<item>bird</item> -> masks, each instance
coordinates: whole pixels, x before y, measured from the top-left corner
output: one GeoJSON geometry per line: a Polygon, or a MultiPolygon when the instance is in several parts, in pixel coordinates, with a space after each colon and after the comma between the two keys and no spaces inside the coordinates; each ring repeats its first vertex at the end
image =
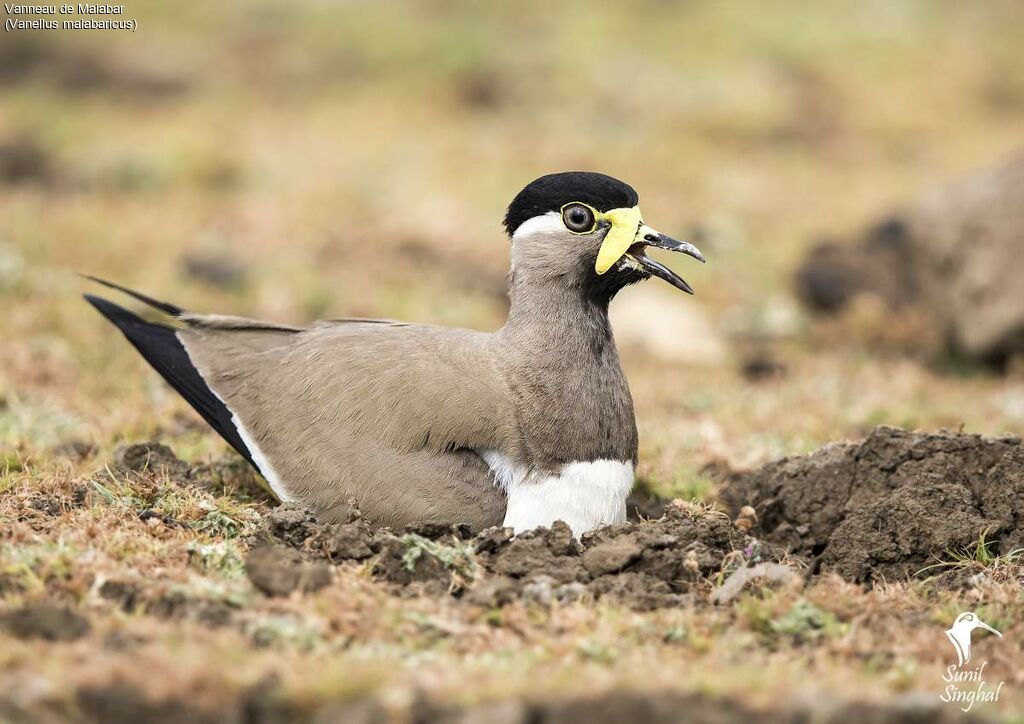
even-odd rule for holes
{"type": "Polygon", "coordinates": [[[971,660],[971,636],[974,629],[983,628],[1002,638],[1001,633],[979,619],[977,615],[971,612],[963,612],[957,616],[951,628],[944,631],[955,649],[958,659],[958,666],[962,666],[971,660]]]}
{"type": "Polygon", "coordinates": [[[195,313],[95,276],[89,278],[153,308],[161,318],[151,322],[102,297],[86,294],[85,299],[120,331],[150,365],[268,482],[278,500],[305,506],[324,523],[343,522],[353,505],[372,523],[397,529],[420,524],[464,524],[477,531],[501,524],[518,533],[564,521],[577,538],[596,527],[624,521],[639,451],[633,402],[608,319],[609,302],[622,289],[654,276],[691,295],[692,286],[647,253],[651,246],[706,261],[695,245],[672,238],[645,224],[633,186],[597,172],[573,171],[545,175],[526,185],[507,207],[503,226],[510,240],[509,309],[505,325],[492,333],[382,319],[340,318],[294,326],[227,315],[195,313]]]}

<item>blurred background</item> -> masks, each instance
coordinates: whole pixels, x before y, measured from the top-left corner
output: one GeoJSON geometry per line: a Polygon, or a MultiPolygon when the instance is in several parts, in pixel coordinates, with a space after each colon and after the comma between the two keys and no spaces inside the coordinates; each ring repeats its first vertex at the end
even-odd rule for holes
{"type": "MultiPolygon", "coordinates": [[[[0,438],[9,459],[39,456],[65,445],[105,446],[122,439],[169,438],[186,458],[220,453],[223,447],[79,296],[91,286],[73,273],[95,274],[190,308],[300,323],[324,316],[381,316],[493,330],[504,322],[508,242],[500,226],[505,207],[517,191],[540,174],[571,169],[600,170],[634,185],[651,225],[701,246],[709,264],[667,259],[698,290],[692,299],[655,280],[628,290],[613,305],[615,328],[637,404],[643,478],[660,492],[701,496],[709,486],[708,465],[746,466],[888,424],[994,433],[1020,430],[1024,421],[1024,380],[1011,354],[964,355],[948,343],[948,323],[928,316],[929,304],[895,304],[871,284],[820,314],[829,280],[800,274],[810,250],[827,239],[850,251],[935,188],[1011,158],[1024,132],[1024,5],[1011,0],[967,4],[950,0],[740,3],[650,0],[634,3],[315,2],[164,3],[129,0],[124,17],[138,19],[138,31],[14,31],[0,37],[0,438]]],[[[908,260],[886,250],[853,255],[885,274],[908,260]]]]}

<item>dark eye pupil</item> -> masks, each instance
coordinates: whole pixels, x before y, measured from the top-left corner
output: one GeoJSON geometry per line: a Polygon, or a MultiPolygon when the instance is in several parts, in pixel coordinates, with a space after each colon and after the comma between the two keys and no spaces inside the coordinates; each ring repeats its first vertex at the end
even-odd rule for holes
{"type": "Polygon", "coordinates": [[[593,229],[594,219],[591,211],[587,207],[577,204],[575,205],[567,206],[564,211],[564,222],[570,230],[580,233],[585,233],[593,229]]]}

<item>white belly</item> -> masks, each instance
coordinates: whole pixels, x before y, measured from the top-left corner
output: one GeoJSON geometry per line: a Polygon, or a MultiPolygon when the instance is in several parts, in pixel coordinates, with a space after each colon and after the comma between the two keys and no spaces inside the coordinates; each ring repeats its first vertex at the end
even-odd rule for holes
{"type": "Polygon", "coordinates": [[[564,465],[557,474],[535,472],[514,464],[505,455],[492,450],[480,450],[480,454],[490,467],[496,482],[508,495],[508,503],[503,525],[512,528],[518,533],[538,527],[550,527],[557,519],[567,523],[577,538],[586,532],[605,524],[624,522],[626,518],[626,499],[633,485],[634,471],[632,463],[612,460],[600,460],[589,462],[575,462],[564,465]]]}

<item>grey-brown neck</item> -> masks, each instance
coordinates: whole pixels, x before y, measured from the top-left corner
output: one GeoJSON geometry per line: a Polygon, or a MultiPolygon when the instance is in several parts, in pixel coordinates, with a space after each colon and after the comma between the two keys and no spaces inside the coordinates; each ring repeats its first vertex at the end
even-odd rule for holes
{"type": "Polygon", "coordinates": [[[521,449],[518,454],[536,466],[553,470],[566,463],[603,459],[636,462],[637,434],[631,396],[621,367],[608,317],[607,304],[590,298],[569,280],[526,270],[519,270],[510,277],[511,307],[506,325],[494,336],[499,347],[498,362],[509,385],[521,449]]]}

